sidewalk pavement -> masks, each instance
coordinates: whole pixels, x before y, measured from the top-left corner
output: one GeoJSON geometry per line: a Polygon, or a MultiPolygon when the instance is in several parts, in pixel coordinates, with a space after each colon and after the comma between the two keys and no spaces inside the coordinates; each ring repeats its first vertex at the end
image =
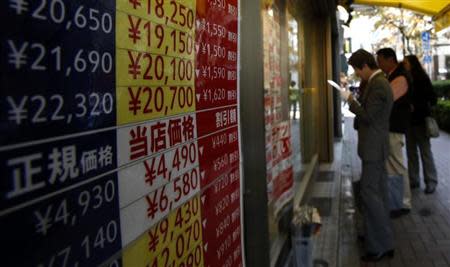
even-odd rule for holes
{"type": "Polygon", "coordinates": [[[412,191],[413,208],[409,214],[392,220],[395,239],[395,257],[391,259],[384,259],[376,264],[359,262],[359,257],[363,252],[357,241],[354,226],[354,215],[353,198],[351,188],[351,181],[359,178],[361,165],[356,152],[357,137],[353,127],[353,118],[345,117],[344,139],[342,147],[340,216],[339,225],[338,266],[345,267],[361,266],[376,267],[450,267],[450,134],[441,131],[440,137],[432,140],[432,149],[438,174],[438,184],[436,192],[431,195],[425,195],[423,191],[424,187],[423,179],[421,183],[421,188],[412,191]]]}

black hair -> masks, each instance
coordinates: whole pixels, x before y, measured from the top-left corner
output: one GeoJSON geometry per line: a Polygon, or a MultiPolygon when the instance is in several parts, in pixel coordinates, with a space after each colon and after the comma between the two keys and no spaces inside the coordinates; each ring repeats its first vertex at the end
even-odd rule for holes
{"type": "Polygon", "coordinates": [[[373,55],[367,51],[363,49],[358,50],[352,54],[348,61],[349,64],[353,67],[355,67],[359,69],[362,69],[365,64],[371,69],[374,70],[374,69],[378,69],[375,59],[373,55]]]}
{"type": "Polygon", "coordinates": [[[421,77],[422,78],[428,76],[418,59],[416,55],[409,55],[404,58],[408,60],[408,62],[411,67],[411,68],[410,72],[413,78],[417,78],[421,77]]]}
{"type": "Polygon", "coordinates": [[[376,52],[377,56],[381,56],[386,59],[391,58],[393,59],[395,63],[398,63],[397,58],[395,51],[391,48],[383,48],[379,50],[378,49],[377,54],[376,52]]]}

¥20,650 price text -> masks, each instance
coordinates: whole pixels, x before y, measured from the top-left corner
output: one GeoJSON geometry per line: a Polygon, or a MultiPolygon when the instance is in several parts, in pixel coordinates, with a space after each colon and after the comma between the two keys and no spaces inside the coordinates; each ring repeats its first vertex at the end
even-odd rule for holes
{"type": "Polygon", "coordinates": [[[82,5],[77,6],[71,11],[66,3],[68,1],[58,0],[9,0],[9,8],[17,15],[26,15],[38,21],[44,21],[60,25],[60,24],[65,25],[65,29],[69,30],[73,28],[78,29],[87,29],[94,32],[99,31],[108,34],[112,32],[114,24],[112,15],[104,10],[101,10],[87,7],[82,5]]]}

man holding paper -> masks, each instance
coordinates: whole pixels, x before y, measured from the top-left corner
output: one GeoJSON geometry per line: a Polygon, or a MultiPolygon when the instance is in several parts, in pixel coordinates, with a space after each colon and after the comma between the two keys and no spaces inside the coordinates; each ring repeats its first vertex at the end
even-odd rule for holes
{"type": "Polygon", "coordinates": [[[378,68],[374,56],[365,50],[361,49],[352,54],[348,63],[353,67],[357,76],[367,83],[359,102],[354,98],[350,91],[340,90],[341,98],[349,102],[350,110],[356,115],[355,123],[358,134],[358,154],[362,161],[361,188],[362,211],[364,222],[366,254],[361,259],[365,261],[378,261],[386,256],[393,257],[394,253],[393,246],[393,233],[391,227],[389,215],[386,162],[389,152],[389,119],[393,101],[393,95],[389,83],[378,68]]]}

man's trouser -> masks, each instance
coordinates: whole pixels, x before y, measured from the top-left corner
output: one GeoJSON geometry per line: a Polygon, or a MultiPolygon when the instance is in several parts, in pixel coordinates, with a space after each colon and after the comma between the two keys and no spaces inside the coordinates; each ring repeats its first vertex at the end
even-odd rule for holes
{"type": "Polygon", "coordinates": [[[393,234],[389,214],[387,184],[387,173],[384,161],[374,161],[372,162],[362,161],[362,171],[360,183],[362,211],[364,224],[366,251],[372,253],[382,253],[387,251],[393,249],[393,234]]]}
{"type": "Polygon", "coordinates": [[[402,149],[405,145],[404,140],[404,134],[400,133],[389,132],[389,143],[390,145],[389,150],[389,154],[388,158],[386,162],[386,166],[387,172],[389,176],[403,176],[403,204],[404,208],[408,209],[412,209],[411,198],[411,194],[410,183],[409,179],[408,172],[404,164],[403,152],[402,149]]]}

